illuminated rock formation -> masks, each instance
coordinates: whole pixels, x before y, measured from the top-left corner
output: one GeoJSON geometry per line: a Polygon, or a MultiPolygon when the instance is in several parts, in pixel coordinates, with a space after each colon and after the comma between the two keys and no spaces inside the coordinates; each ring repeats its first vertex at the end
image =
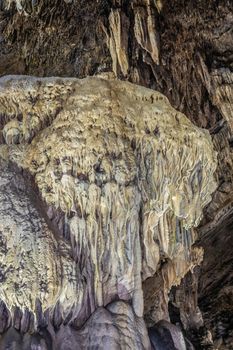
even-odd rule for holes
{"type": "MultiPolygon", "coordinates": [[[[186,229],[183,221],[172,210],[163,214],[154,228],[154,235],[149,253],[144,241],[140,230],[140,243],[144,308],[144,318],[148,328],[163,319],[179,325],[187,337],[197,349],[209,350],[214,348],[231,350],[233,334],[232,327],[233,283],[231,242],[233,202],[233,130],[232,113],[233,91],[232,87],[233,49],[233,2],[226,0],[200,1],[184,0],[65,0],[58,1],[36,0],[1,0],[0,5],[0,76],[11,74],[45,77],[53,76],[82,78],[99,74],[132,82],[162,92],[176,110],[183,113],[197,126],[209,130],[218,161],[215,174],[217,185],[210,202],[203,210],[203,219],[198,227],[186,229]],[[193,267],[201,261],[203,255],[201,267],[193,267]],[[182,280],[182,275],[192,267],[182,280]],[[169,232],[165,237],[166,227],[169,232]]],[[[50,85],[31,83],[28,96],[24,96],[25,87],[17,94],[3,84],[1,88],[7,91],[6,101],[1,103],[0,128],[1,158],[8,162],[12,158],[7,171],[6,163],[0,166],[8,185],[2,187],[1,201],[8,209],[8,225],[1,219],[5,232],[0,234],[7,243],[9,226],[14,231],[16,222],[25,222],[20,216],[23,210],[27,217],[30,210],[35,218],[28,227],[43,231],[44,242],[38,243],[47,253],[40,265],[41,271],[47,263],[47,257],[54,262],[46,273],[39,275],[38,283],[57,283],[52,293],[37,291],[37,295],[45,308],[56,300],[56,306],[43,316],[40,302],[28,299],[27,304],[33,312],[26,310],[21,323],[22,309],[0,303],[0,334],[8,329],[4,336],[4,345],[10,339],[25,344],[26,349],[36,344],[36,336],[43,342],[44,334],[19,340],[16,329],[34,328],[35,323],[42,325],[50,318],[56,329],[63,326],[62,320],[68,312],[69,316],[64,322],[82,324],[95,304],[79,312],[79,323],[70,316],[69,310],[77,311],[76,299],[74,308],[63,300],[61,307],[55,295],[60,296],[62,279],[61,266],[70,266],[69,274],[78,262],[76,242],[77,236],[71,235],[70,230],[74,230],[79,210],[67,212],[67,197],[58,185],[55,189],[60,195],[60,207],[54,206],[54,192],[49,192],[50,185],[44,188],[40,176],[33,168],[31,163],[25,164],[25,149],[42,132],[48,134],[54,130],[51,126],[64,110],[70,95],[69,84],[62,81],[54,87],[54,79],[50,79],[50,85]],[[50,204],[46,203],[32,172],[40,182],[44,192],[44,197],[50,198],[50,204]],[[22,203],[22,211],[13,210],[14,214],[9,214],[10,208],[16,208],[22,203]],[[63,262],[55,255],[64,249],[63,262]],[[12,322],[14,329],[8,328],[12,322]],[[23,112],[18,114],[19,106],[23,112]],[[20,193],[15,189],[20,186],[20,193]],[[52,266],[57,266],[56,272],[52,266]]],[[[14,288],[14,283],[9,276],[18,276],[18,270],[9,270],[5,264],[7,259],[3,254],[0,270],[0,281],[9,282],[8,290],[14,288]]],[[[51,165],[51,174],[58,168],[54,178],[59,183],[65,164],[69,167],[72,156],[60,164],[51,165]]],[[[18,260],[23,259],[23,241],[24,229],[18,229],[16,237],[19,241],[18,260]]],[[[20,284],[27,290],[29,284],[36,291],[37,284],[32,277],[37,269],[32,268],[33,273],[20,284]]],[[[169,335],[163,327],[152,330],[157,337],[169,335]]],[[[27,270],[26,265],[13,261],[22,276],[27,270]]],[[[27,246],[33,239],[33,234],[27,234],[27,246]]],[[[9,248],[9,256],[14,256],[14,246],[9,248]]],[[[86,285],[85,276],[83,285],[73,286],[80,290],[86,285]]],[[[142,190],[138,189],[141,209],[142,190]]],[[[165,346],[163,339],[159,342],[163,350],[165,346]]],[[[139,219],[145,217],[140,208],[139,219]]],[[[69,199],[72,194],[72,186],[69,186],[69,199]]],[[[139,228],[143,227],[144,219],[139,222],[139,228]]],[[[28,255],[35,263],[37,257],[28,255]]],[[[128,296],[131,304],[132,294],[131,290],[128,296]]],[[[140,158],[135,164],[139,170],[140,158]]],[[[155,220],[151,214],[147,221],[155,220]]],[[[78,181],[84,182],[79,175],[78,181]]],[[[139,154],[135,148],[133,154],[139,154]]],[[[51,344],[46,340],[49,349],[51,344]]]]}
{"type": "MultiPolygon", "coordinates": [[[[68,323],[75,327],[88,329],[87,319],[99,308],[119,300],[123,302],[108,308],[115,316],[106,316],[109,324],[117,322],[112,319],[121,313],[125,315],[129,329],[138,334],[138,348],[150,348],[143,317],[143,300],[142,281],[155,274],[164,262],[161,291],[166,298],[161,303],[167,304],[166,296],[172,285],[178,284],[187,271],[202,260],[202,250],[190,248],[195,239],[194,227],[200,222],[203,208],[207,205],[216,186],[213,175],[216,167],[216,157],[208,132],[197,128],[182,114],[173,109],[166,98],[160,93],[125,82],[97,78],[75,79],[16,77],[10,76],[0,79],[1,144],[0,148],[1,166],[0,211],[1,219],[0,223],[1,241],[0,261],[3,267],[0,297],[12,315],[20,314],[21,324],[28,331],[30,321],[25,327],[25,319],[29,313],[35,320],[35,325],[61,327],[68,323]],[[14,182],[16,172],[23,179],[21,188],[17,189],[19,181],[14,182]]],[[[120,345],[123,350],[126,335],[120,335],[120,345]]],[[[154,317],[154,322],[164,317],[163,313],[154,317]]],[[[128,347],[137,348],[131,339],[128,347]]],[[[119,334],[123,333],[119,319],[119,334]]],[[[95,329],[96,321],[89,321],[95,329]]],[[[5,329],[10,322],[5,320],[5,329]]],[[[119,337],[109,334],[110,338],[119,337]]]]}

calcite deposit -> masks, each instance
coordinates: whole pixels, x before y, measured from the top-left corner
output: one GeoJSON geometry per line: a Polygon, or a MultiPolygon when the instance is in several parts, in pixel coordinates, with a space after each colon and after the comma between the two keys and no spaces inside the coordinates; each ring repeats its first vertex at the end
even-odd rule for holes
{"type": "MultiPolygon", "coordinates": [[[[162,349],[182,349],[183,341],[177,344],[181,331],[174,327],[178,325],[183,333],[187,349],[210,350],[232,350],[233,326],[232,221],[233,205],[233,124],[232,119],[233,87],[233,2],[228,0],[97,0],[1,0],[0,5],[0,77],[12,74],[43,77],[63,77],[44,79],[25,77],[1,78],[1,92],[5,97],[0,102],[1,206],[5,219],[0,219],[2,242],[0,274],[0,291],[4,301],[0,301],[0,348],[44,349],[93,347],[98,334],[98,347],[135,347],[135,333],[141,333],[136,344],[148,344],[147,327],[152,347],[162,349]],[[158,113],[157,145],[148,140],[156,137],[147,125],[140,152],[138,135],[134,134],[131,114],[127,112],[124,116],[132,125],[122,127],[124,112],[120,112],[119,127],[117,132],[115,115],[118,102],[122,111],[131,106],[135,120],[143,115],[144,103],[150,120],[155,114],[151,107],[159,104],[156,100],[152,104],[129,93],[130,89],[128,84],[123,98],[116,91],[119,81],[99,83],[97,88],[89,84],[87,97],[106,94],[102,101],[92,98],[91,117],[85,118],[94,128],[88,133],[84,122],[82,126],[75,121],[78,113],[76,92],[85,84],[71,79],[96,75],[111,79],[116,78],[146,87],[162,93],[177,111],[183,113],[197,126],[209,130],[202,137],[206,139],[195,156],[193,152],[199,141],[196,131],[189,147],[170,116],[168,122],[158,113]],[[216,167],[215,183],[207,189],[196,187],[196,181],[191,181],[192,171],[197,174],[199,166],[206,176],[211,166],[216,167]],[[110,120],[104,116],[97,135],[103,135],[103,124],[107,134],[97,140],[95,104],[102,110],[104,102],[108,100],[110,120]],[[170,127],[175,132],[175,140],[171,142],[171,129],[165,130],[163,137],[166,141],[159,154],[157,149],[162,140],[160,123],[170,127]],[[79,149],[89,137],[100,156],[90,155],[91,148],[79,149]],[[218,158],[211,161],[205,147],[212,142],[218,158]],[[196,165],[189,172],[190,160],[185,164],[177,153],[180,149],[196,165]],[[107,305],[117,305],[124,317],[113,316],[107,305]],[[211,201],[207,200],[199,199],[199,194],[211,193],[211,201]],[[209,165],[204,168],[202,156],[205,152],[209,165]],[[128,327],[132,335],[131,341],[123,330],[128,327]],[[111,84],[107,96],[102,84],[111,84]],[[174,166],[174,179],[167,175],[174,166]],[[96,163],[87,167],[86,158],[96,163]],[[80,329],[85,330],[83,340],[79,335],[80,329]],[[39,243],[35,246],[32,242],[35,236],[39,243]],[[139,255],[132,253],[129,248],[139,251],[139,255]],[[66,148],[61,150],[61,137],[66,148]],[[37,261],[42,272],[37,274],[37,261]],[[122,142],[123,129],[127,136],[122,142]],[[142,321],[140,331],[136,325],[142,321]],[[62,125],[57,129],[57,119],[62,125]],[[196,218],[190,219],[195,210],[196,218]],[[119,252],[127,252],[118,258],[119,252]],[[91,328],[93,336],[88,340],[91,328]],[[113,136],[108,129],[116,132],[113,136]]],[[[188,130],[199,130],[192,125],[188,124],[188,130]]],[[[161,100],[162,109],[170,105],[161,100]]],[[[202,177],[197,175],[197,184],[202,183],[202,177]]],[[[82,101],[82,111],[87,107],[82,101]]],[[[208,179],[212,182],[212,171],[208,179]]]]}
{"type": "MultiPolygon", "coordinates": [[[[3,320],[5,332],[9,325],[19,324],[17,329],[26,332],[30,329],[36,330],[47,327],[56,349],[72,349],[66,342],[77,343],[83,348],[91,348],[94,342],[101,344],[99,348],[150,349],[150,344],[143,318],[144,312],[143,282],[161,273],[162,281],[160,291],[165,298],[158,298],[160,308],[166,308],[168,292],[173,285],[179,284],[182,277],[192,268],[202,260],[202,248],[191,248],[195,238],[195,228],[201,220],[203,208],[208,204],[216,187],[214,176],[216,165],[216,156],[209,133],[196,127],[182,114],[173,109],[165,96],[158,92],[125,82],[97,77],[80,80],[68,78],[42,78],[9,76],[0,79],[0,141],[1,177],[0,198],[1,278],[0,295],[6,315],[3,320]],[[105,324],[109,324],[109,336],[105,334],[105,324]],[[67,339],[69,332],[77,334],[74,338],[67,339]],[[60,329],[56,336],[50,329],[54,328],[60,329]],[[111,326],[116,323],[118,332],[111,326]],[[80,341],[85,333],[85,342],[80,341]],[[129,334],[125,333],[128,326],[129,334]]],[[[153,324],[166,316],[166,312],[156,313],[151,312],[149,324],[153,324]]],[[[20,338],[23,345],[26,339],[20,338]]],[[[152,308],[147,304],[146,310],[152,308]]]]}

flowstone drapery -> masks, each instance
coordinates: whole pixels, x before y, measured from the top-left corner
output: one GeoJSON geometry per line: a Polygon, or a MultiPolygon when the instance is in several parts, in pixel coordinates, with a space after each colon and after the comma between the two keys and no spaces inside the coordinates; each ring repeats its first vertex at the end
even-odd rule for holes
{"type": "Polygon", "coordinates": [[[191,246],[195,240],[194,228],[200,221],[203,209],[209,202],[216,187],[213,175],[216,167],[216,157],[208,132],[196,127],[182,114],[172,108],[166,97],[157,92],[125,82],[96,78],[76,79],[19,77],[11,76],[0,79],[0,152],[1,166],[0,203],[0,230],[1,240],[0,261],[2,268],[0,296],[8,311],[4,320],[4,331],[8,326],[17,308],[21,324],[18,328],[26,327],[26,333],[30,324],[43,326],[64,327],[64,323],[80,328],[96,310],[118,300],[129,304],[116,303],[112,308],[130,314],[135,333],[137,326],[133,318],[140,320],[144,341],[139,335],[138,348],[149,348],[143,316],[143,301],[142,282],[155,274],[164,262],[168,261],[172,268],[163,271],[165,294],[174,284],[178,284],[187,271],[201,261],[203,251],[196,249],[194,254],[191,246]],[[15,180],[16,173],[21,179],[21,189],[15,180]],[[33,320],[24,322],[29,314],[33,320]]]}

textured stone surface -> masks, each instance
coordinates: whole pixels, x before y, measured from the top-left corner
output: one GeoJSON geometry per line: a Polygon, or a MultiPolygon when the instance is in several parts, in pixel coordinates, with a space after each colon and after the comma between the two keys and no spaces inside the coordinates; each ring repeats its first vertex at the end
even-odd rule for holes
{"type": "MultiPolygon", "coordinates": [[[[208,132],[197,128],[182,114],[173,109],[166,98],[160,93],[128,83],[98,78],[88,78],[83,80],[54,78],[45,79],[11,76],[0,79],[1,127],[1,139],[0,154],[2,161],[2,206],[1,217],[3,248],[0,259],[4,265],[1,297],[12,314],[14,306],[15,328],[21,329],[16,323],[28,316],[21,316],[26,308],[42,328],[51,325],[59,328],[63,322],[80,328],[95,310],[119,299],[132,303],[132,310],[127,306],[111,306],[107,311],[117,315],[115,321],[109,315],[110,339],[105,343],[116,347],[119,336],[121,348],[135,348],[135,341],[142,345],[137,348],[148,348],[149,341],[143,329],[143,303],[142,280],[152,276],[159,270],[164,281],[160,290],[165,297],[172,285],[178,284],[187,271],[201,260],[202,250],[192,250],[191,246],[195,238],[194,227],[199,224],[203,209],[208,203],[215,188],[214,172],[216,168],[216,156],[208,132]],[[127,315],[124,320],[137,335],[124,344],[126,335],[119,325],[119,335],[112,334],[111,323],[117,322],[120,313],[127,315]],[[28,186],[24,184],[19,195],[13,183],[14,171],[24,178],[28,173],[28,186]],[[11,280],[6,277],[10,265],[11,271],[11,280]],[[12,257],[16,245],[20,252],[12,257]],[[29,197],[30,192],[34,190],[34,198],[29,197]],[[18,166],[11,171],[12,163],[18,166]],[[15,284],[18,279],[19,291],[15,284]],[[14,236],[8,234],[14,231],[14,236]]],[[[99,316],[83,326],[92,328],[94,340],[95,329],[99,316]]],[[[161,314],[153,319],[154,323],[165,316],[161,314]]],[[[91,338],[85,342],[84,349],[91,345],[91,338]]],[[[166,308],[167,298],[159,302],[166,308]]],[[[4,319],[5,329],[8,321],[4,319]]]]}
{"type": "Polygon", "coordinates": [[[146,326],[142,318],[138,318],[134,313],[132,309],[129,305],[119,301],[111,304],[104,308],[98,308],[92,315],[85,325],[80,331],[76,331],[70,328],[67,331],[67,327],[61,327],[56,337],[55,345],[55,349],[67,350],[71,350],[78,346],[82,349],[90,349],[94,348],[99,349],[142,349],[151,349],[151,347],[147,332],[146,326]]]}
{"type": "Polygon", "coordinates": [[[9,173],[2,165],[1,170],[1,187],[0,192],[1,214],[0,232],[1,248],[1,285],[0,298],[7,302],[9,309],[16,305],[22,308],[34,309],[37,298],[41,300],[44,305],[48,307],[54,299],[57,293],[58,277],[61,272],[61,264],[56,253],[57,247],[55,240],[53,236],[35,208],[31,204],[30,200],[14,185],[13,180],[14,173],[9,173]]]}
{"type": "Polygon", "coordinates": [[[177,327],[168,322],[164,321],[160,321],[154,327],[149,329],[149,333],[153,349],[158,350],[168,349],[172,349],[187,350],[186,345],[184,337],[180,329],[177,327]]]}
{"type": "MultiPolygon", "coordinates": [[[[165,94],[174,107],[185,114],[197,125],[209,129],[218,157],[217,173],[218,185],[211,202],[205,209],[199,237],[207,251],[204,255],[204,264],[211,272],[209,280],[214,289],[222,288],[224,296],[226,280],[221,277],[222,273],[212,257],[215,253],[209,247],[214,246],[217,234],[215,228],[225,224],[232,214],[232,174],[233,168],[232,145],[232,91],[233,3],[227,0],[203,0],[198,2],[178,0],[171,1],[139,0],[102,0],[98,1],[86,0],[61,1],[57,2],[24,0],[17,1],[5,0],[0,3],[0,75],[9,74],[27,74],[45,76],[71,76],[84,77],[113,69],[118,77],[150,87],[165,94]]],[[[231,342],[230,329],[232,328],[231,311],[222,318],[224,332],[222,341],[215,329],[218,329],[218,320],[212,315],[219,314],[223,304],[218,304],[218,311],[215,306],[215,301],[209,288],[210,298],[202,289],[198,289],[197,276],[188,274],[177,291],[176,305],[179,310],[184,327],[192,325],[196,338],[206,339],[206,345],[195,343],[198,349],[202,347],[207,348],[211,342],[211,338],[205,328],[199,328],[199,318],[195,326],[197,295],[205,294],[203,321],[208,325],[217,341],[216,346],[230,346],[227,341],[231,342]],[[206,306],[214,312],[205,312],[206,306]]],[[[168,281],[179,281],[173,266],[164,257],[158,265],[158,269],[151,281],[145,282],[151,292],[145,293],[147,315],[146,320],[153,323],[162,317],[169,320],[169,314],[166,306],[167,295],[163,293],[165,286],[169,286],[168,281]],[[163,279],[160,272],[170,270],[169,278],[163,279]]],[[[69,232],[67,221],[61,211],[50,207],[48,209],[49,221],[55,222],[56,230],[64,234],[69,239],[69,232]]],[[[22,116],[6,126],[4,133],[9,142],[22,142],[22,116]]],[[[225,226],[216,249],[225,252],[225,245],[232,229],[230,224],[225,226]]],[[[230,252],[217,255],[223,271],[229,265],[230,252]]],[[[39,130],[45,128],[33,116],[34,122],[39,130]]],[[[174,226],[174,219],[169,217],[169,228],[174,226]]],[[[14,156],[22,157],[20,152],[15,152],[14,156]]],[[[6,124],[2,115],[0,124],[6,124]]],[[[57,110],[66,98],[65,94],[57,110]]],[[[4,135],[0,132],[0,143],[4,135]]],[[[59,112],[54,110],[51,114],[55,115],[59,112]]],[[[188,235],[195,239],[196,234],[188,235]]],[[[2,313],[3,319],[8,310],[2,313]]],[[[30,113],[30,104],[26,110],[30,113]]],[[[229,305],[231,299],[228,292],[229,305]]],[[[31,141],[29,135],[27,143],[31,141]]]]}
{"type": "Polygon", "coordinates": [[[25,350],[33,349],[44,350],[63,350],[86,349],[92,349],[94,348],[99,350],[112,349],[120,350],[129,349],[150,350],[151,347],[145,323],[142,318],[138,318],[129,305],[119,301],[108,305],[108,308],[98,308],[91,316],[84,326],[79,330],[63,325],[55,332],[51,327],[43,328],[36,332],[23,334],[19,332],[14,328],[9,328],[0,338],[0,350],[10,349],[25,350]]]}
{"type": "Polygon", "coordinates": [[[232,215],[232,207],[227,209],[225,215],[222,214],[222,220],[216,221],[215,226],[210,226],[208,231],[206,230],[202,237],[202,242],[205,252],[205,254],[208,259],[204,259],[203,265],[201,267],[199,289],[199,303],[200,307],[203,312],[203,317],[208,327],[212,332],[215,347],[219,349],[231,349],[233,342],[232,324],[233,320],[233,310],[232,306],[233,290],[233,273],[232,268],[233,262],[232,251],[233,247],[232,240],[232,226],[233,222],[232,215]],[[217,276],[217,278],[213,279],[213,275],[217,276]]]}
{"type": "Polygon", "coordinates": [[[32,193],[28,191],[27,185],[22,178],[2,164],[1,169],[0,199],[1,207],[0,214],[1,218],[0,231],[0,242],[1,252],[0,256],[1,272],[1,281],[0,298],[6,303],[7,307],[11,312],[11,316],[4,310],[2,314],[2,326],[4,331],[10,323],[10,317],[14,327],[18,330],[26,332],[32,329],[46,325],[48,321],[43,315],[44,311],[62,300],[62,304],[65,310],[68,302],[70,308],[75,301],[75,297],[72,292],[77,283],[75,262],[70,257],[71,253],[70,248],[62,239],[57,237],[48,225],[44,219],[40,208],[36,205],[35,200],[31,198],[32,193]]]}

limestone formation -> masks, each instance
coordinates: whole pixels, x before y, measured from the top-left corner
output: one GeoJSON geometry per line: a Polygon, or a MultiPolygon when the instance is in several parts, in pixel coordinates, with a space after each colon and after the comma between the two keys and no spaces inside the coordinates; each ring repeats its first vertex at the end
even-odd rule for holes
{"type": "Polygon", "coordinates": [[[111,349],[115,350],[122,349],[151,349],[147,331],[145,324],[142,318],[138,318],[134,313],[130,305],[120,301],[111,304],[104,308],[98,308],[93,314],[82,329],[78,332],[70,328],[68,331],[66,327],[61,327],[57,335],[55,345],[55,349],[59,349],[60,343],[64,344],[62,350],[70,350],[77,346],[83,349],[90,349],[95,347],[99,349],[111,349]]]}
{"type": "MultiPolygon", "coordinates": [[[[72,290],[74,290],[77,282],[76,275],[76,267],[75,263],[71,258],[70,247],[61,238],[57,238],[41,215],[41,210],[37,205],[32,203],[31,197],[25,188],[28,185],[19,177],[15,176],[15,172],[9,170],[2,163],[1,168],[0,201],[1,205],[0,241],[1,245],[0,263],[1,265],[1,280],[0,297],[11,312],[13,325],[25,332],[47,323],[42,312],[55,305],[62,299],[64,308],[67,308],[67,299],[69,306],[76,302],[74,298],[72,302],[72,290]],[[13,321],[15,316],[17,321],[13,321]],[[14,323],[18,322],[18,326],[14,323]],[[20,317],[16,315],[19,313],[20,317]]],[[[8,324],[8,320],[2,320],[8,324]]]]}
{"type": "Polygon", "coordinates": [[[110,36],[108,39],[109,44],[108,44],[112,59],[113,70],[117,77],[119,69],[118,68],[119,65],[121,71],[125,77],[127,75],[129,67],[128,56],[128,37],[127,33],[129,29],[129,21],[125,14],[118,9],[114,11],[112,10],[109,17],[110,29],[110,36]]]}
{"type": "MultiPolygon", "coordinates": [[[[103,27],[107,40],[108,45],[112,60],[112,69],[116,76],[121,75],[126,78],[129,74],[129,44],[130,22],[129,17],[119,8],[110,11],[109,17],[109,34],[107,28],[103,27]]],[[[137,43],[143,52],[144,60],[146,60],[146,54],[148,53],[153,63],[157,65],[159,64],[159,37],[157,31],[155,13],[161,10],[161,3],[156,1],[146,0],[146,6],[142,6],[135,1],[132,1],[132,7],[134,15],[134,21],[133,32],[136,39],[137,43]]],[[[137,68],[134,73],[135,81],[137,81],[137,68]]],[[[139,50],[138,49],[135,56],[139,56],[139,50]]]]}
{"type": "Polygon", "coordinates": [[[155,21],[155,17],[153,11],[153,7],[150,6],[150,1],[148,1],[148,5],[146,8],[142,7],[135,7],[135,18],[134,33],[137,41],[140,46],[144,50],[149,53],[154,63],[157,65],[159,64],[159,40],[155,21]]]}
{"type": "Polygon", "coordinates": [[[27,350],[31,349],[48,350],[63,350],[86,349],[98,348],[99,349],[111,349],[115,350],[122,349],[151,349],[151,347],[146,327],[143,319],[136,316],[132,310],[131,306],[121,301],[117,301],[107,306],[107,308],[98,308],[91,316],[84,326],[79,330],[68,326],[61,325],[59,329],[55,332],[52,328],[48,330],[43,328],[36,332],[25,333],[20,333],[14,328],[9,328],[0,339],[0,349],[8,349],[27,350]]]}
{"type": "MultiPolygon", "coordinates": [[[[181,279],[190,269],[201,261],[202,251],[191,247],[195,239],[195,228],[201,220],[203,208],[208,204],[216,187],[214,176],[216,165],[216,157],[209,133],[196,127],[182,114],[172,108],[166,97],[157,92],[125,82],[99,78],[76,79],[19,77],[9,76],[0,79],[1,137],[0,156],[1,162],[0,215],[1,248],[0,257],[2,277],[0,295],[7,311],[4,320],[4,332],[12,321],[15,328],[27,332],[31,327],[35,331],[42,327],[54,327],[60,330],[57,336],[52,335],[54,344],[60,343],[59,333],[69,344],[69,331],[73,334],[74,330],[61,331],[67,325],[84,329],[74,337],[84,337],[85,341],[81,348],[89,348],[100,336],[102,347],[149,349],[149,341],[145,330],[142,281],[159,273],[163,280],[160,291],[165,299],[159,299],[160,306],[168,304],[167,295],[172,285],[179,284],[181,279]],[[104,327],[109,323],[109,335],[105,335],[104,327]],[[118,334],[112,327],[114,323],[119,324],[118,334]],[[131,333],[130,340],[125,332],[128,326],[131,333]],[[118,300],[123,302],[110,305],[118,300]],[[16,187],[22,182],[21,189],[16,187]],[[87,339],[87,333],[93,335],[87,339]]],[[[152,324],[165,317],[165,313],[157,313],[153,319],[152,324]]]]}
{"type": "MultiPolygon", "coordinates": [[[[1,188],[1,208],[7,207],[7,221],[0,219],[4,232],[0,233],[8,252],[1,255],[0,280],[7,282],[0,284],[1,295],[13,288],[19,304],[24,303],[13,281],[19,275],[28,296],[30,283],[35,293],[26,300],[27,309],[0,301],[0,319],[1,347],[21,345],[28,349],[38,347],[51,349],[57,340],[55,334],[62,329],[59,340],[74,334],[71,347],[81,342],[77,332],[90,314],[98,313],[97,305],[106,311],[106,299],[114,302],[126,295],[122,285],[127,285],[126,305],[132,307],[132,300],[139,300],[132,288],[142,285],[144,309],[143,316],[147,326],[154,329],[148,336],[162,346],[175,347],[170,332],[158,323],[162,318],[179,326],[185,335],[186,349],[193,349],[188,340],[198,349],[208,350],[216,348],[232,350],[232,311],[233,297],[230,289],[233,284],[231,269],[232,253],[231,243],[233,196],[232,70],[233,66],[233,2],[228,0],[186,0],[63,0],[59,1],[35,0],[1,0],[0,5],[0,76],[11,74],[45,77],[70,77],[81,78],[98,75],[109,79],[116,78],[129,81],[162,92],[176,110],[183,113],[197,126],[208,130],[217,156],[215,177],[217,185],[211,187],[212,199],[203,210],[203,218],[196,228],[174,213],[174,208],[160,211],[161,217],[155,218],[162,205],[150,210],[155,204],[153,194],[160,192],[161,198],[167,193],[163,184],[162,191],[153,188],[151,172],[146,173],[153,162],[148,148],[150,133],[143,136],[143,153],[139,152],[138,135],[128,148],[130,134],[122,141],[122,129],[113,137],[106,131],[110,145],[101,154],[104,164],[97,162],[93,177],[98,173],[98,181],[94,180],[96,188],[108,188],[108,192],[93,200],[102,201],[103,196],[111,191],[111,197],[105,199],[104,204],[113,201],[111,181],[105,180],[107,167],[113,174],[117,194],[120,178],[125,175],[120,199],[124,201],[127,193],[129,214],[139,218],[138,227],[128,225],[124,209],[115,201],[115,217],[108,218],[112,233],[123,217],[122,232],[126,226],[129,232],[139,231],[139,241],[135,238],[133,249],[139,248],[141,258],[136,262],[134,253],[129,254],[129,233],[124,235],[121,249],[115,240],[116,246],[109,254],[96,255],[96,259],[104,269],[99,273],[93,258],[92,236],[80,222],[94,222],[97,228],[104,226],[100,222],[103,209],[99,204],[97,212],[93,217],[94,201],[87,197],[88,210],[76,205],[83,193],[89,193],[93,186],[85,172],[76,173],[81,155],[74,150],[73,144],[80,145],[87,136],[86,127],[76,123],[79,113],[76,105],[78,85],[83,84],[63,78],[40,79],[12,77],[1,81],[0,122],[0,168],[4,178],[1,188]],[[19,264],[24,254],[24,227],[35,232],[39,249],[26,262],[19,264]],[[14,263],[17,270],[7,269],[7,258],[12,262],[16,243],[12,248],[8,233],[15,230],[19,248],[14,263]],[[107,153],[123,143],[122,159],[115,159],[107,153]],[[32,278],[38,267],[28,268],[37,262],[41,270],[50,265],[45,273],[38,274],[38,283],[32,278]],[[72,154],[67,156],[61,146],[59,131],[63,134],[67,130],[64,143],[72,154]],[[41,283],[57,286],[49,291],[40,289],[41,283]],[[67,275],[75,276],[64,282],[62,266],[66,266],[67,275]],[[72,303],[74,290],[85,290],[72,303]],[[79,246],[75,243],[86,233],[88,239],[79,246]],[[118,262],[117,258],[120,249],[127,251],[118,262]],[[64,116],[72,113],[70,127],[64,116]],[[97,274],[102,278],[99,284],[93,286],[97,274]],[[88,272],[77,285],[76,277],[88,272]],[[55,156],[54,143],[58,149],[62,157],[55,156]],[[22,222],[22,227],[15,228],[15,222],[22,222]],[[24,219],[34,213],[30,223],[24,219]],[[117,281],[112,275],[112,265],[117,276],[117,281]],[[89,248],[90,255],[80,254],[89,248]],[[47,253],[38,258],[41,249],[47,253]],[[152,197],[151,208],[145,209],[152,197]],[[141,176],[131,182],[136,173],[141,176]],[[147,153],[144,161],[139,155],[147,153]],[[62,124],[60,129],[56,127],[58,121],[62,124]],[[121,273],[126,277],[119,282],[121,273]],[[24,272],[32,270],[31,276],[24,272]],[[118,263],[107,263],[112,259],[118,263]],[[203,260],[200,267],[194,267],[203,260]],[[81,271],[76,266],[85,267],[81,271]],[[104,294],[100,291],[103,284],[104,294]],[[149,200],[144,197],[149,193],[149,200]]],[[[170,126],[175,130],[175,141],[170,148],[170,131],[164,133],[166,151],[171,155],[171,149],[184,149],[185,142],[179,138],[177,128],[169,119],[170,126]]],[[[118,104],[131,104],[136,116],[141,115],[141,105],[147,105],[148,101],[135,101],[125,93],[125,99],[118,104]]],[[[31,245],[35,235],[30,231],[25,239],[27,245],[31,245]]],[[[183,166],[176,154],[174,173],[183,166]]],[[[108,102],[111,116],[116,108],[116,104],[108,102]]],[[[96,126],[89,134],[91,141],[97,134],[96,126]]],[[[197,161],[205,151],[204,143],[198,152],[197,161]]],[[[184,208],[192,207],[196,206],[194,197],[184,208]]],[[[159,171],[155,180],[157,185],[163,181],[159,171]]],[[[110,82],[110,91],[117,89],[118,83],[110,82]]],[[[111,101],[118,100],[119,94],[111,93],[111,101]]],[[[182,202],[187,196],[180,188],[179,192],[182,202]]],[[[196,144],[198,139],[195,132],[191,143],[196,144]]],[[[96,242],[101,247],[106,235],[96,242]]],[[[112,238],[107,236],[107,245],[113,244],[112,238]]],[[[94,103],[90,113],[94,113],[96,101],[93,96],[94,103]]],[[[156,164],[164,159],[162,151],[156,164]]],[[[99,93],[103,91],[102,82],[98,86],[99,93]]],[[[158,124],[164,120],[158,113],[158,124]]],[[[187,154],[193,151],[193,147],[187,147],[187,154]]],[[[165,204],[169,205],[169,198],[165,196],[165,204]]],[[[115,116],[111,127],[115,130],[115,116]]],[[[100,136],[104,132],[100,123],[100,136]]],[[[151,142],[151,149],[158,148],[151,142]]],[[[154,117],[153,110],[147,115],[154,117]]],[[[133,333],[134,327],[127,323],[133,333]]],[[[101,111],[103,107],[98,101],[101,111]]]]}

